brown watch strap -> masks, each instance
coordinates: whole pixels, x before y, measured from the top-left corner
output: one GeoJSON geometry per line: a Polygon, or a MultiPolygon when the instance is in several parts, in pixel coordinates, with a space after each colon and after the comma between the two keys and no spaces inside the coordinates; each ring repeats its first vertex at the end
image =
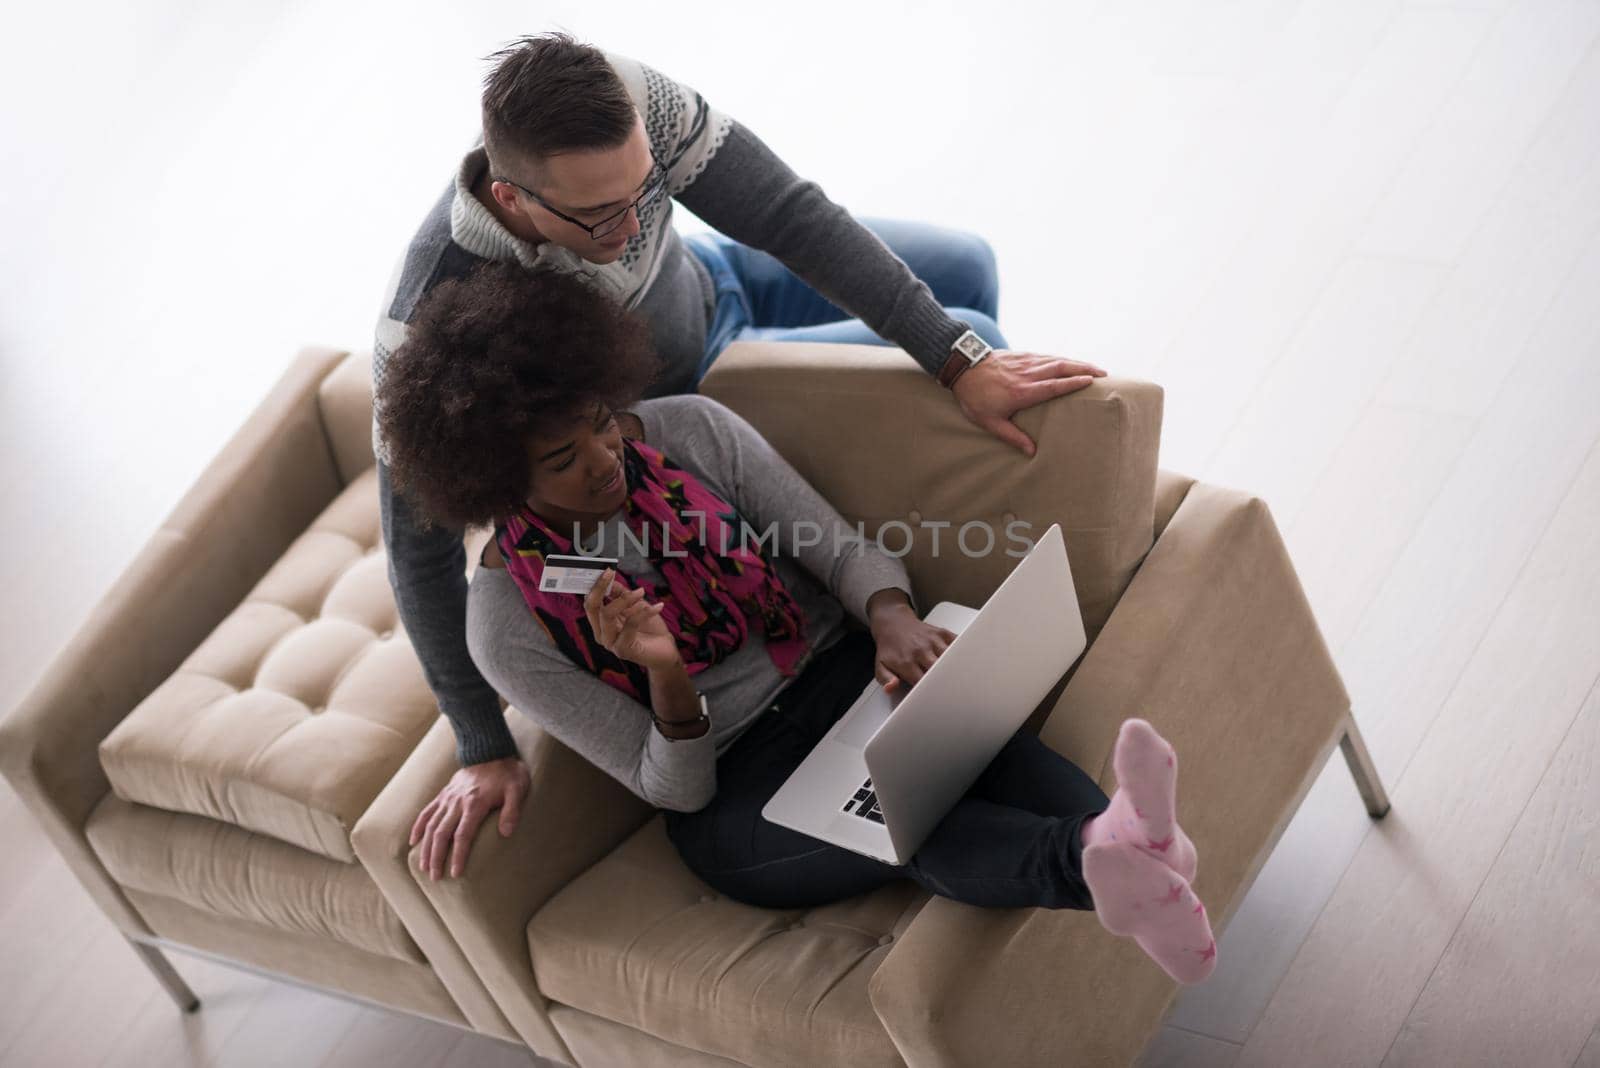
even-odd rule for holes
{"type": "Polygon", "coordinates": [[[971,362],[963,353],[953,350],[938,372],[937,381],[946,388],[952,388],[961,375],[972,366],[971,362]]]}
{"type": "Polygon", "coordinates": [[[692,739],[702,737],[710,732],[710,720],[708,715],[706,699],[704,693],[697,693],[700,711],[698,716],[685,720],[666,720],[657,715],[652,707],[648,710],[659,733],[671,741],[692,739]],[[667,733],[666,728],[694,727],[702,724],[706,726],[694,734],[690,734],[679,737],[667,733]]]}

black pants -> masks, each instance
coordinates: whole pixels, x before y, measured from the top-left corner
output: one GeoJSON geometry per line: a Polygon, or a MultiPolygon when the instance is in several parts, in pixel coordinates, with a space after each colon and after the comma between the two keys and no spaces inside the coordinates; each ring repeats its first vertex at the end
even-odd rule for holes
{"type": "Polygon", "coordinates": [[[769,822],[760,815],[764,805],[874,677],[875,645],[869,633],[854,631],[817,657],[717,762],[717,792],[708,807],[693,813],[665,811],[666,831],[689,868],[720,893],[749,904],[773,908],[811,907],[867,892],[897,878],[910,878],[933,894],[980,906],[1093,909],[1092,897],[1081,876],[1081,822],[1107,809],[1110,800],[1087,773],[1021,728],[906,864],[892,865],[769,822]]]}

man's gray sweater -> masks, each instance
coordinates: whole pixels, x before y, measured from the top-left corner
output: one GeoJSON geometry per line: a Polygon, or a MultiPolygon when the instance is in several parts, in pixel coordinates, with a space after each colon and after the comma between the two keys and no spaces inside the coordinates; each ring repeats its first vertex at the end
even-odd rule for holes
{"type": "MultiPolygon", "coordinates": [[[[399,350],[418,301],[439,282],[464,276],[485,259],[582,272],[649,321],[662,368],[647,397],[688,391],[701,358],[714,306],[710,277],[671,226],[673,198],[727,236],[773,255],[834,304],[849,311],[935,374],[966,325],[950,317],[900,259],[814,183],[801,179],[749,130],[710,107],[698,93],[629,58],[607,53],[645,122],[653,153],[668,166],[670,197],[661,198],[641,213],[641,230],[615,264],[592,265],[548,242],[535,247],[509,233],[470,192],[488,164],[481,145],[466,154],[449,188],[427,216],[391,279],[374,347],[374,382],[380,388],[390,355],[399,350]]],[[[406,501],[392,492],[375,420],[382,525],[398,612],[431,688],[455,731],[458,758],[464,766],[516,754],[497,695],[469,656],[465,633],[467,583],[461,530],[423,526],[406,501]]]]}
{"type": "MultiPolygon", "coordinates": [[[[541,727],[654,806],[690,812],[706,806],[716,789],[715,762],[794,679],[782,676],[772,661],[757,624],[739,650],[691,678],[706,699],[712,728],[698,738],[669,740],[653,726],[647,705],[606,683],[562,654],[530,609],[507,570],[480,566],[473,575],[467,601],[467,641],[472,657],[490,683],[522,713],[532,716],[541,727]]],[[[865,624],[867,600],[882,588],[912,589],[904,566],[869,538],[852,542],[857,532],[743,418],[711,398],[693,395],[643,401],[634,410],[644,426],[645,439],[735,507],[756,538],[775,528],[777,542],[763,542],[775,571],[804,613],[807,650],[796,667],[796,674],[845,633],[845,611],[865,624]]],[[[630,577],[663,583],[661,573],[638,551],[638,539],[624,536],[620,511],[583,542],[585,551],[619,558],[618,569],[630,577]]]]}

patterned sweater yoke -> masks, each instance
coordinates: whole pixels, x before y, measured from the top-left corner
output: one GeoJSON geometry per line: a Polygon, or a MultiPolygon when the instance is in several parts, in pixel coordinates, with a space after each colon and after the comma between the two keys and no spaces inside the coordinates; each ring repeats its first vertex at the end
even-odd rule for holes
{"type": "Polygon", "coordinates": [[[429,213],[391,277],[383,302],[384,311],[377,326],[373,357],[375,407],[372,437],[375,453],[387,462],[387,451],[380,435],[376,402],[388,361],[404,341],[406,328],[422,298],[441,282],[466,276],[479,262],[514,261],[526,268],[545,267],[580,274],[627,307],[635,309],[660,274],[671,240],[673,199],[697,179],[727,138],[733,119],[713,108],[698,92],[629,57],[607,51],[606,56],[644,120],[652,152],[667,171],[667,193],[639,210],[640,232],[628,242],[621,257],[609,264],[594,264],[551,242],[534,245],[511,234],[471,192],[488,165],[480,135],[463,158],[452,182],[429,213]]]}

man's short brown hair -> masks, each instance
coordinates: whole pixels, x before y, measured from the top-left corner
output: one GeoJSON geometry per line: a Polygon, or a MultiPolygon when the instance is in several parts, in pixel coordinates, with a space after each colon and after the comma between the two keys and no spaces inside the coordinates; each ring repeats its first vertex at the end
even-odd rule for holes
{"type": "Polygon", "coordinates": [[[569,151],[615,148],[625,143],[635,127],[637,113],[623,83],[600,50],[560,32],[525,37],[488,57],[496,64],[486,78],[482,102],[483,135],[492,173],[515,178],[518,170],[537,169],[545,157],[569,151]]]}

